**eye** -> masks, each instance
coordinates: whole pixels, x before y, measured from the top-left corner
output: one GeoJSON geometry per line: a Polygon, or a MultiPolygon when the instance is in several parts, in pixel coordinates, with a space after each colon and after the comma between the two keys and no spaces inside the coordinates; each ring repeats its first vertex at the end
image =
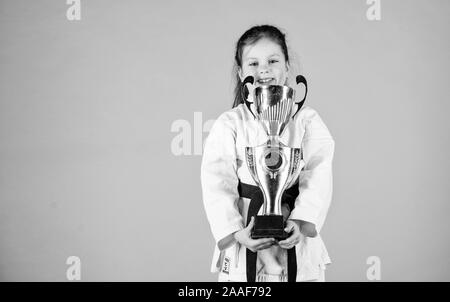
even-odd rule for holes
{"type": "Polygon", "coordinates": [[[275,59],[271,59],[273,60],[269,60],[269,63],[276,63],[279,61],[275,59]]]}
{"type": "Polygon", "coordinates": [[[256,66],[258,64],[255,60],[255,62],[251,62],[250,61],[249,66],[256,66]]]}

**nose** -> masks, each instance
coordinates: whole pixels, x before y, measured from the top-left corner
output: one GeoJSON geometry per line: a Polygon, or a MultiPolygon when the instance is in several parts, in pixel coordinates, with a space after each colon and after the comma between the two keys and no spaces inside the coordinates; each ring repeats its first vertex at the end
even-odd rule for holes
{"type": "Polygon", "coordinates": [[[261,64],[260,66],[259,64],[259,69],[258,71],[259,75],[269,74],[267,73],[269,73],[269,69],[268,64],[261,64]]]}

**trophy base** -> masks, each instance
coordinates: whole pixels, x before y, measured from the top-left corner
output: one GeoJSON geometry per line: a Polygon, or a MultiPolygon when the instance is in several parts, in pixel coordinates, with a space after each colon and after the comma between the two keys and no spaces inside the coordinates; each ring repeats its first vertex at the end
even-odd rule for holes
{"type": "Polygon", "coordinates": [[[255,217],[254,226],[251,232],[251,239],[268,238],[274,238],[277,240],[283,240],[289,237],[289,233],[284,231],[285,224],[282,215],[259,215],[255,217]]]}

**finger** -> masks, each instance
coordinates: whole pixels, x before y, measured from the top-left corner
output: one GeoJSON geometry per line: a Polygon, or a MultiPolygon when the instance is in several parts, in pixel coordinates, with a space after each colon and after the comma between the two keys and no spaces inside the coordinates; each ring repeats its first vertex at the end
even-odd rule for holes
{"type": "Polygon", "coordinates": [[[292,246],[294,246],[290,243],[280,243],[278,245],[282,248],[286,248],[284,249],[289,248],[292,246]]]}
{"type": "Polygon", "coordinates": [[[269,248],[275,244],[275,242],[268,242],[270,243],[265,243],[260,245],[255,248],[258,250],[263,250],[269,248]]]}
{"type": "Polygon", "coordinates": [[[291,244],[289,245],[280,245],[280,248],[285,249],[290,249],[296,246],[297,245],[291,244]]]}
{"type": "Polygon", "coordinates": [[[295,223],[291,223],[293,224],[289,224],[289,226],[285,228],[285,230],[289,235],[290,236],[286,239],[293,238],[298,238],[302,235],[301,234],[299,227],[297,227],[295,223]]]}
{"type": "Polygon", "coordinates": [[[299,225],[295,222],[291,220],[287,220],[285,229],[284,230],[289,233],[291,232],[300,231],[300,229],[299,225]]]}
{"type": "Polygon", "coordinates": [[[280,247],[282,245],[286,246],[289,245],[294,245],[300,242],[300,236],[293,234],[293,235],[284,240],[280,241],[279,243],[280,247]]]}
{"type": "Polygon", "coordinates": [[[269,247],[275,244],[276,243],[275,239],[271,238],[263,238],[259,239],[253,240],[252,244],[251,244],[254,249],[258,250],[269,247]]]}
{"type": "Polygon", "coordinates": [[[290,224],[291,225],[286,226],[284,230],[285,232],[289,233],[293,231],[294,229],[294,225],[290,224]]]}
{"type": "Polygon", "coordinates": [[[269,248],[273,245],[263,245],[265,246],[257,247],[259,248],[255,249],[259,251],[264,250],[269,248]]]}
{"type": "Polygon", "coordinates": [[[254,243],[255,246],[258,246],[264,244],[270,244],[268,243],[272,244],[276,241],[275,240],[274,238],[262,238],[260,239],[255,239],[253,243],[254,243]]]}
{"type": "Polygon", "coordinates": [[[285,242],[287,241],[281,242],[280,241],[279,246],[286,249],[289,249],[297,245],[300,241],[301,240],[297,240],[293,241],[289,241],[285,242]]]}

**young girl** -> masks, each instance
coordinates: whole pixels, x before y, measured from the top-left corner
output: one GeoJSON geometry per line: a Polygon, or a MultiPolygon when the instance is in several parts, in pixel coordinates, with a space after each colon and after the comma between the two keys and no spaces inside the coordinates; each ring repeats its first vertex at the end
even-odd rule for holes
{"type": "Polygon", "coordinates": [[[247,217],[250,199],[242,194],[241,185],[256,185],[249,172],[245,158],[245,146],[259,146],[267,141],[267,134],[255,119],[242,98],[242,81],[249,76],[253,76],[255,86],[266,85],[286,85],[291,86],[288,77],[290,65],[288,52],[284,34],[278,28],[268,25],[251,27],[239,39],[236,46],[235,58],[237,83],[233,108],[221,115],[214,124],[206,141],[201,168],[201,177],[204,206],[216,244],[211,271],[219,273],[219,281],[324,281],[324,271],[327,264],[331,263],[327,251],[319,234],[322,227],[331,201],[332,189],[332,160],[334,152],[334,141],[327,128],[317,113],[311,108],[304,105],[289,123],[280,139],[282,143],[293,148],[302,148],[304,168],[295,175],[298,180],[291,189],[298,189],[294,208],[283,206],[283,215],[286,219],[286,230],[291,235],[286,239],[278,242],[274,238],[252,239],[250,233],[254,223],[254,218],[247,217]],[[251,255],[257,255],[256,268],[251,263],[251,255]]]}

